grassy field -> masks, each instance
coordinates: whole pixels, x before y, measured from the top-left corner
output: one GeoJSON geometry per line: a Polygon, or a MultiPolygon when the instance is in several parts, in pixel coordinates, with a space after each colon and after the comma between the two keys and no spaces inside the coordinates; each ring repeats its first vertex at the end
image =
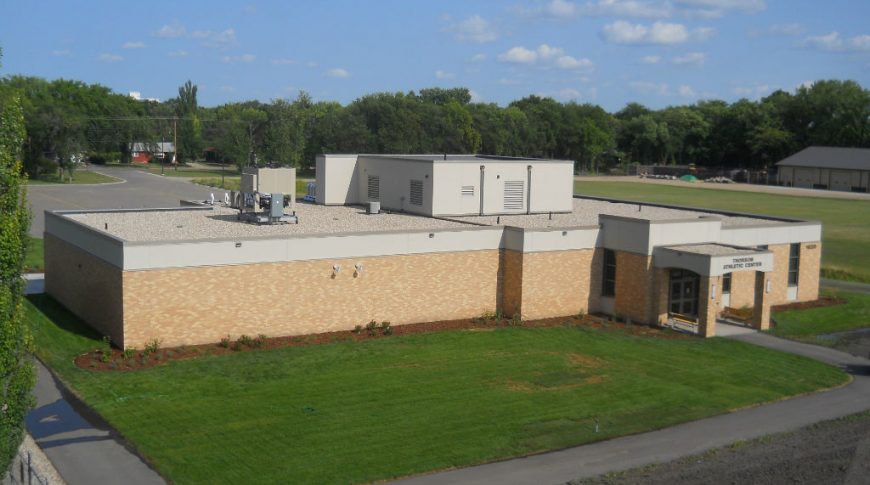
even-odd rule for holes
{"type": "Polygon", "coordinates": [[[826,294],[843,298],[847,300],[847,304],[834,306],[802,310],[794,310],[774,313],[773,317],[776,322],[775,328],[771,329],[770,333],[777,336],[817,343],[817,335],[870,327],[870,295],[851,293],[825,291],[826,294]]]}
{"type": "Polygon", "coordinates": [[[24,267],[25,272],[43,271],[44,267],[44,243],[43,239],[31,237],[27,252],[25,256],[24,267]]]}
{"type": "Polygon", "coordinates": [[[68,179],[66,175],[64,181],[61,181],[57,173],[45,174],[36,179],[29,179],[27,184],[32,185],[59,184],[99,184],[117,182],[118,179],[95,172],[87,170],[74,171],[72,183],[68,179]]]}
{"type": "Polygon", "coordinates": [[[802,358],[724,339],[634,337],[622,329],[568,326],[536,329],[516,327],[477,331],[457,331],[249,352],[174,362],[151,369],[125,373],[97,373],[75,368],[72,357],[100,345],[98,337],[46,296],[34,296],[25,305],[39,355],[81,397],[114,426],[173,483],[359,483],[506,458],[654,429],[845,382],[848,377],[835,368],[802,358]],[[594,419],[600,419],[600,433],[594,431],[594,419]]]}
{"type": "MultiPolygon", "coordinates": [[[[218,165],[211,168],[198,168],[181,166],[176,169],[168,164],[161,169],[161,165],[159,164],[138,165],[133,168],[159,175],[162,171],[164,176],[175,177],[197,178],[216,177],[220,178],[222,170],[218,165]]],[[[234,165],[225,167],[223,172],[226,177],[238,177],[240,173],[234,165]]]]}
{"type": "Polygon", "coordinates": [[[626,182],[584,181],[575,183],[575,193],[579,194],[642,201],[779,216],[819,221],[823,223],[823,248],[822,275],[828,277],[870,283],[870,201],[816,198],[698,188],[688,188],[666,185],[626,182]]]}

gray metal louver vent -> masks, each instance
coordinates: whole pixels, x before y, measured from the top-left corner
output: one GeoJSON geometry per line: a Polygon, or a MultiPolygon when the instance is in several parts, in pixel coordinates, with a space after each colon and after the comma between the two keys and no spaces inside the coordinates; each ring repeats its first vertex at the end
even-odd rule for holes
{"type": "Polygon", "coordinates": [[[410,204],[413,205],[422,206],[423,202],[423,182],[420,180],[410,180],[410,204]]]}
{"type": "Polygon", "coordinates": [[[379,200],[379,189],[380,187],[379,176],[368,176],[368,181],[367,198],[370,200],[379,200]]]}
{"type": "Polygon", "coordinates": [[[524,188],[524,181],[520,180],[521,181],[504,181],[504,195],[503,206],[504,210],[523,210],[524,188]]]}
{"type": "Polygon", "coordinates": [[[474,196],[475,191],[475,187],[472,185],[468,185],[466,186],[462,186],[461,189],[461,195],[464,196],[474,196]]]}

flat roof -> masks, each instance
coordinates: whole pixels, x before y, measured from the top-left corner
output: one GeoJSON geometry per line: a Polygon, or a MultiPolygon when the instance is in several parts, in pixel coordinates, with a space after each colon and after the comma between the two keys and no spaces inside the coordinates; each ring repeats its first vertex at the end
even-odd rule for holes
{"type": "Polygon", "coordinates": [[[850,170],[870,170],[870,149],[866,148],[836,147],[810,146],[776,163],[777,166],[841,169],[850,170]]]}
{"type": "Polygon", "coordinates": [[[743,248],[719,244],[689,244],[685,245],[666,246],[665,249],[687,253],[697,254],[711,256],[722,256],[748,254],[754,254],[762,251],[749,248],[743,248]]]}
{"type": "Polygon", "coordinates": [[[574,197],[573,202],[573,211],[569,213],[535,214],[529,215],[473,216],[453,217],[450,220],[493,226],[511,226],[532,229],[578,227],[599,225],[599,215],[608,215],[658,221],[696,219],[703,217],[715,217],[721,219],[723,227],[738,226],[776,224],[782,221],[757,217],[728,215],[700,210],[678,209],[638,203],[620,202],[574,197]]]}
{"type": "Polygon", "coordinates": [[[443,218],[434,218],[403,213],[383,213],[376,215],[367,215],[361,206],[329,206],[298,202],[296,212],[300,224],[255,225],[237,220],[237,210],[217,205],[210,210],[199,207],[188,208],[62,212],[63,216],[79,222],[99,232],[130,242],[179,241],[312,235],[457,229],[467,229],[477,226],[511,226],[530,229],[563,228],[598,226],[600,215],[611,215],[656,221],[683,220],[714,217],[721,220],[723,226],[753,226],[777,224],[782,221],[746,216],[732,216],[702,211],[662,207],[650,205],[582,198],[573,198],[573,212],[547,214],[487,216],[467,216],[443,218]]]}
{"type": "Polygon", "coordinates": [[[559,163],[575,163],[571,160],[553,159],[548,159],[528,157],[515,157],[495,155],[473,154],[323,154],[327,156],[353,156],[384,159],[409,161],[432,162],[465,163],[496,162],[509,162],[521,163],[536,162],[559,163]]]}

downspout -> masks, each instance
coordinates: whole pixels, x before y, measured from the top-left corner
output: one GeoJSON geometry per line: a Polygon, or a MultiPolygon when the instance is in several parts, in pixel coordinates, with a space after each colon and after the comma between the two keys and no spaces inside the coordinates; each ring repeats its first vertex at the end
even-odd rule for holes
{"type": "Polygon", "coordinates": [[[531,202],[532,177],[532,165],[528,165],[527,168],[527,206],[526,215],[530,214],[531,202]]]}
{"type": "Polygon", "coordinates": [[[479,215],[482,216],[484,215],[484,191],[485,169],[485,165],[480,165],[480,187],[479,194],[480,198],[479,209],[479,215]]]}

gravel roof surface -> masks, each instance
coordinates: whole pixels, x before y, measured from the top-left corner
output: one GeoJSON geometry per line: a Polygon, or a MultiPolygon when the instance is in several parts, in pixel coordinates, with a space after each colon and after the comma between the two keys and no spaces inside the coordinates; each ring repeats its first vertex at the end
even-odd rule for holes
{"type": "MultiPolygon", "coordinates": [[[[300,224],[259,225],[237,221],[237,210],[217,205],[211,210],[147,210],[131,212],[87,212],[66,215],[99,231],[129,241],[199,240],[207,239],[238,238],[390,231],[471,228],[471,223],[495,226],[514,226],[526,228],[571,227],[596,226],[600,213],[653,220],[689,219],[711,214],[705,212],[662,208],[642,205],[639,212],[637,204],[616,203],[589,199],[573,199],[574,209],[572,213],[552,214],[552,221],[547,214],[500,216],[478,216],[456,217],[448,220],[403,214],[390,214],[366,215],[364,208],[353,206],[326,206],[307,203],[296,203],[300,224]]],[[[773,224],[777,221],[756,218],[713,215],[722,219],[722,226],[773,224]]]]}
{"type": "Polygon", "coordinates": [[[470,222],[489,225],[506,225],[526,228],[569,227],[592,226],[599,224],[598,216],[604,214],[652,220],[690,219],[705,216],[711,216],[721,218],[723,226],[757,225],[762,224],[775,224],[779,221],[748,217],[734,217],[698,211],[665,208],[642,205],[638,211],[639,204],[619,203],[589,199],[576,198],[572,200],[574,205],[572,213],[552,214],[552,221],[548,214],[499,216],[471,216],[451,218],[452,220],[470,222]]]}
{"type": "Polygon", "coordinates": [[[152,210],[132,212],[92,212],[66,215],[99,231],[129,241],[201,240],[205,239],[238,238],[366,232],[460,228],[472,228],[473,226],[456,222],[404,214],[390,214],[366,215],[364,208],[351,206],[327,206],[304,203],[297,203],[296,208],[299,224],[256,225],[237,220],[238,210],[216,205],[213,210],[176,210],[168,211],[152,210]]]}
{"type": "Polygon", "coordinates": [[[729,246],[716,244],[698,244],[694,245],[678,245],[668,247],[671,249],[684,252],[714,256],[728,255],[751,254],[757,253],[757,251],[744,248],[737,248],[729,246]]]}

